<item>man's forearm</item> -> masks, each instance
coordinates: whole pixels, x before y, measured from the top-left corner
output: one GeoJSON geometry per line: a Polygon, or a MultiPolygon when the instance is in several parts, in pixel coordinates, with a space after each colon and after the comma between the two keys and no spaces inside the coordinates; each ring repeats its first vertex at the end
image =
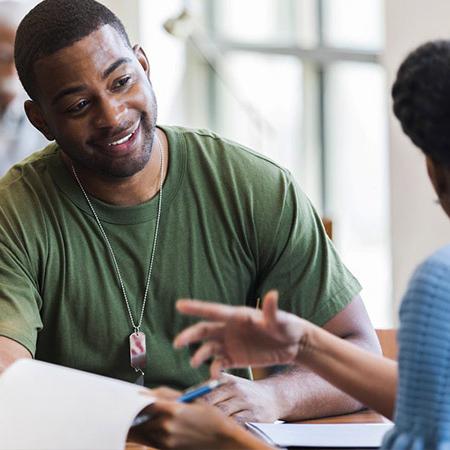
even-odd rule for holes
{"type": "Polygon", "coordinates": [[[264,380],[256,381],[260,384],[274,392],[274,396],[278,401],[278,410],[280,419],[291,421],[322,417],[347,413],[356,411],[362,408],[363,405],[333,386],[328,382],[307,368],[301,367],[291,367],[282,373],[274,375],[264,380]]]}
{"type": "Polygon", "coordinates": [[[274,391],[274,398],[279,399],[278,408],[280,418],[288,420],[299,420],[353,412],[365,405],[374,409],[388,417],[392,417],[395,401],[397,374],[397,363],[380,356],[374,348],[374,353],[363,350],[364,344],[355,339],[341,339],[313,325],[312,332],[308,334],[304,349],[299,355],[297,362],[299,366],[289,369],[285,372],[257,382],[274,391]],[[352,346],[352,341],[357,344],[352,346]]]}
{"type": "Polygon", "coordinates": [[[354,345],[350,339],[341,339],[317,327],[313,327],[306,337],[305,348],[299,353],[299,362],[303,361],[313,371],[363,403],[379,412],[387,417],[392,418],[395,403],[398,373],[397,363],[378,354],[364,350],[360,345],[354,345]]]}

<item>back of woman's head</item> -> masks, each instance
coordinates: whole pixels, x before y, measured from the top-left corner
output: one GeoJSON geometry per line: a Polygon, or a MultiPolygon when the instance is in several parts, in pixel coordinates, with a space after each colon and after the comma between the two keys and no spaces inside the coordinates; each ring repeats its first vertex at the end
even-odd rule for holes
{"type": "Polygon", "coordinates": [[[442,40],[427,43],[419,47],[407,56],[398,70],[397,77],[392,89],[393,105],[394,113],[401,123],[403,130],[420,149],[435,162],[450,166],[450,41],[442,40]]]}

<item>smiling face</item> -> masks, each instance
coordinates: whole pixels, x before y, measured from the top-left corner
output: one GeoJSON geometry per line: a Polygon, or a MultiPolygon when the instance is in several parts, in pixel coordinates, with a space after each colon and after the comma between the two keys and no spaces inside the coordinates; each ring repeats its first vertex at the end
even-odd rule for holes
{"type": "Polygon", "coordinates": [[[138,47],[131,49],[113,28],[106,25],[70,46],[39,60],[35,65],[35,76],[38,96],[35,102],[28,102],[26,108],[28,116],[34,125],[50,139],[55,139],[67,157],[83,169],[87,169],[91,174],[109,178],[119,178],[130,177],[142,170],[149,161],[154,137],[157,112],[155,96],[149,80],[148,62],[142,50],[138,47]]]}

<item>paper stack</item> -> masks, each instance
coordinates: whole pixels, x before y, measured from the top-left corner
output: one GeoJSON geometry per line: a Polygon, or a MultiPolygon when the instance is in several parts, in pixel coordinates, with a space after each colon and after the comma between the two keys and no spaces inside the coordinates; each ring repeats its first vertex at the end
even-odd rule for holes
{"type": "Polygon", "coordinates": [[[26,449],[39,450],[123,450],[130,425],[137,414],[145,407],[154,401],[150,391],[140,386],[76,370],[28,359],[18,361],[8,368],[0,377],[0,450],[26,449]]]}

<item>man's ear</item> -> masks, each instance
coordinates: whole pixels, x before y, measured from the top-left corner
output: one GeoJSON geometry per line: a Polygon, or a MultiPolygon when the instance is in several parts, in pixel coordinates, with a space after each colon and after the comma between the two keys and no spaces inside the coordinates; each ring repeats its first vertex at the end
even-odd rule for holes
{"type": "Polygon", "coordinates": [[[136,45],[133,47],[133,51],[136,57],[147,75],[149,79],[150,77],[150,67],[148,59],[145,52],[141,46],[140,45],[136,45]]]}
{"type": "Polygon", "coordinates": [[[43,116],[42,111],[40,107],[36,102],[31,100],[27,100],[24,105],[25,111],[28,118],[35,128],[37,128],[49,141],[53,141],[55,138],[50,131],[46,121],[43,116]]]}

